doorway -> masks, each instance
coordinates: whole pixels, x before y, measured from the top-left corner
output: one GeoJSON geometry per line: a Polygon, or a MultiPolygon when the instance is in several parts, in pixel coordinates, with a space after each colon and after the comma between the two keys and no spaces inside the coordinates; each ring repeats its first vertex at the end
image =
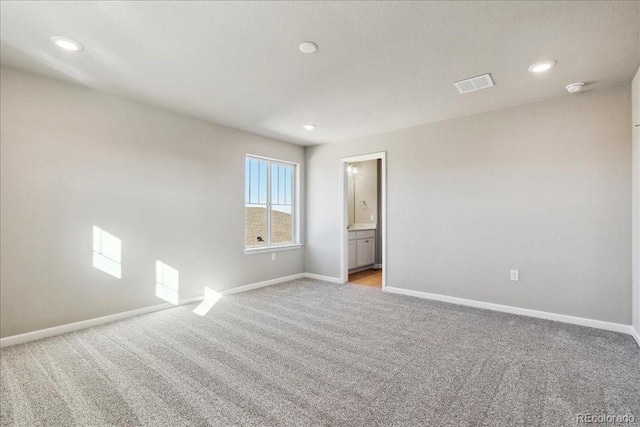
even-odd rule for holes
{"type": "Polygon", "coordinates": [[[385,290],[386,286],[386,152],[375,153],[341,158],[341,194],[343,218],[342,223],[342,253],[341,278],[342,282],[375,287],[385,290]]]}

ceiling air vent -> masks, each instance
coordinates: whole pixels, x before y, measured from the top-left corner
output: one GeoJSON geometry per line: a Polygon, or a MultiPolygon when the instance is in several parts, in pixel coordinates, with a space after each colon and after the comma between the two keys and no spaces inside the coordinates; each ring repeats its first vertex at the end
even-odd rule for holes
{"type": "Polygon", "coordinates": [[[478,76],[463,80],[455,82],[454,85],[458,90],[460,94],[464,94],[472,92],[494,86],[494,83],[489,73],[484,75],[478,76]]]}

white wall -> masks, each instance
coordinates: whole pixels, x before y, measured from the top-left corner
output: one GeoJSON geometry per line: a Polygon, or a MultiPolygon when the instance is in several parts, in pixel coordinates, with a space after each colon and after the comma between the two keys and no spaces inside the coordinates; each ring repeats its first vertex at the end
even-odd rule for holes
{"type": "Polygon", "coordinates": [[[633,249],[632,253],[633,275],[632,283],[633,303],[633,325],[639,337],[640,335],[640,68],[634,78],[632,84],[632,118],[631,122],[633,135],[633,160],[632,195],[633,205],[632,209],[633,221],[633,249]]]}
{"type": "Polygon", "coordinates": [[[625,324],[631,324],[631,199],[630,85],[568,96],[548,101],[341,142],[307,148],[307,272],[336,277],[340,276],[340,247],[339,158],[387,150],[388,203],[387,208],[387,286],[414,290],[625,324]],[[521,282],[509,281],[509,269],[520,269],[521,282]]]}
{"type": "Polygon", "coordinates": [[[300,147],[160,110],[69,84],[3,68],[1,72],[1,273],[0,278],[1,304],[0,333],[2,337],[158,304],[165,302],[155,297],[155,260],[159,259],[180,270],[181,299],[201,295],[206,285],[218,290],[304,272],[304,250],[279,252],[277,261],[272,263],[270,254],[244,255],[244,155],[250,153],[304,164],[304,149],[300,147]],[[123,278],[118,280],[92,267],[92,225],[98,226],[122,239],[123,255],[123,278]]]}

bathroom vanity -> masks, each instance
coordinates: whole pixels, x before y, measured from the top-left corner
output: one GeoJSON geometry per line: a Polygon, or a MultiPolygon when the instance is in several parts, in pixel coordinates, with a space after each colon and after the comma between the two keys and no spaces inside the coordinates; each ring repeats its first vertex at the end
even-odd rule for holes
{"type": "Polygon", "coordinates": [[[349,271],[366,267],[373,266],[375,263],[376,228],[370,228],[366,229],[358,228],[348,231],[348,265],[349,271]]]}

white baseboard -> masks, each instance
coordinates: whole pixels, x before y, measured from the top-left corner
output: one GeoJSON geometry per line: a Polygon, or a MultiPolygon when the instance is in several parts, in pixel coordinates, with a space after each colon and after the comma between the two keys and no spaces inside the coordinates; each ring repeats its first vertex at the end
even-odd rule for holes
{"type": "MultiPolygon", "coordinates": [[[[157,305],[151,306],[91,319],[62,325],[21,334],[7,337],[0,339],[0,348],[28,342],[63,334],[80,330],[125,319],[166,309],[172,308],[177,306],[170,303],[165,303],[157,305]]],[[[223,295],[229,295],[301,278],[305,277],[305,273],[301,273],[295,275],[287,276],[261,282],[228,289],[218,292],[223,295]]],[[[179,300],[178,306],[203,300],[203,295],[179,300]]]]}
{"type": "Polygon", "coordinates": [[[385,290],[387,292],[417,297],[432,300],[496,311],[549,320],[572,324],[606,330],[633,335],[633,329],[631,325],[622,324],[572,316],[546,312],[523,308],[484,302],[424,292],[392,287],[387,286],[385,290]]]}
{"type": "MultiPolygon", "coordinates": [[[[174,307],[177,306],[170,303],[161,304],[132,310],[95,318],[57,326],[2,338],[0,340],[0,348],[11,346],[63,334],[117,321],[174,307]]],[[[180,300],[178,305],[188,304],[197,301],[202,300],[202,297],[197,297],[180,300]]]]}
{"type": "Polygon", "coordinates": [[[295,275],[286,276],[261,282],[245,285],[224,290],[217,292],[223,295],[229,295],[237,293],[244,292],[268,286],[285,282],[302,278],[304,278],[306,274],[305,273],[293,274],[295,275]]]}
{"type": "Polygon", "coordinates": [[[342,284],[343,282],[341,278],[321,275],[310,273],[306,273],[305,272],[304,277],[308,278],[313,279],[329,282],[342,284]]]}
{"type": "MultiPolygon", "coordinates": [[[[508,313],[551,320],[623,333],[630,334],[640,347],[640,333],[630,325],[620,324],[522,308],[471,300],[386,286],[385,291],[387,292],[406,295],[438,301],[508,313]]],[[[0,339],[0,348],[15,345],[76,331],[170,308],[177,307],[169,303],[161,304],[72,323],[3,338],[0,339]]],[[[223,295],[230,295],[302,278],[308,278],[335,283],[343,283],[340,278],[309,273],[297,274],[219,291],[223,295]]],[[[203,300],[203,295],[179,300],[179,305],[189,304],[203,300]]]]}
{"type": "Polygon", "coordinates": [[[631,334],[632,336],[635,340],[639,347],[640,347],[640,331],[639,331],[632,327],[631,330],[631,334]]]}

